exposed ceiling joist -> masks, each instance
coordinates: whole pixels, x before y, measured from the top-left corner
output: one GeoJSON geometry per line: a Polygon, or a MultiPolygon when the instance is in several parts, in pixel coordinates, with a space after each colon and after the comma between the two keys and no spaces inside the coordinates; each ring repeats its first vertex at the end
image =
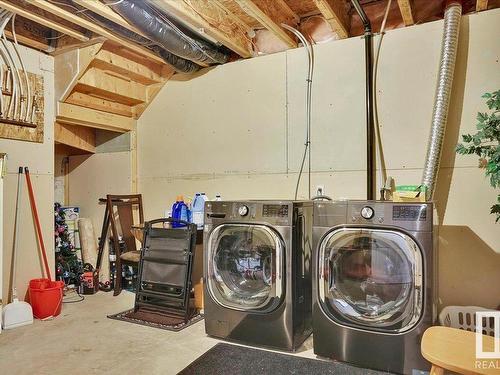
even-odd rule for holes
{"type": "Polygon", "coordinates": [[[410,0],[398,0],[398,4],[405,26],[409,26],[415,24],[410,0]]]}
{"type": "Polygon", "coordinates": [[[57,6],[45,0],[30,0],[29,3],[35,6],[61,18],[78,25],[84,28],[102,36],[123,46],[146,56],[160,63],[164,63],[164,60],[146,48],[133,43],[119,37],[98,25],[80,17],[57,6]]]}
{"type": "Polygon", "coordinates": [[[147,38],[142,32],[132,25],[129,24],[124,18],[114,11],[109,7],[99,1],[79,0],[73,0],[73,2],[105,18],[110,21],[115,23],[127,29],[128,30],[147,38]]]}
{"type": "Polygon", "coordinates": [[[252,56],[250,39],[246,34],[246,30],[238,23],[234,21],[235,15],[228,15],[228,11],[220,7],[214,2],[210,0],[184,1],[186,0],[157,0],[157,5],[177,17],[202,30],[212,38],[218,41],[239,55],[246,58],[252,56]]]}
{"type": "Polygon", "coordinates": [[[488,0],[477,0],[476,3],[476,11],[483,11],[487,9],[488,7],[488,0]]]}
{"type": "Polygon", "coordinates": [[[333,31],[342,39],[349,37],[349,17],[346,5],[345,0],[314,0],[315,3],[320,12],[330,25],[333,31]]]}
{"type": "Polygon", "coordinates": [[[83,34],[66,26],[60,24],[54,21],[28,11],[22,7],[18,5],[1,0],[0,1],[0,7],[4,9],[24,17],[30,20],[72,37],[80,41],[85,42],[89,40],[89,38],[83,34]]]}
{"type": "Polygon", "coordinates": [[[246,13],[256,19],[263,26],[288,46],[292,48],[297,46],[297,43],[292,34],[282,28],[281,25],[283,23],[294,26],[298,23],[299,18],[289,7],[284,0],[235,0],[246,13]]]}

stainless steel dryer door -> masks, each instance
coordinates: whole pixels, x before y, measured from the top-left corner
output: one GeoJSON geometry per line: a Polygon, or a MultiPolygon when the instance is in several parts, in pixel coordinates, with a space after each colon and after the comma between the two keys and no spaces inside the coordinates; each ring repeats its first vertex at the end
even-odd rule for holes
{"type": "Polygon", "coordinates": [[[209,236],[207,257],[208,261],[208,278],[207,283],[208,289],[213,299],[222,306],[236,310],[269,312],[277,307],[284,293],[284,244],[279,234],[271,228],[264,225],[252,224],[224,224],[215,228],[209,236]]]}
{"type": "Polygon", "coordinates": [[[328,233],[320,243],[318,260],[319,280],[318,291],[323,310],[332,318],[340,324],[363,329],[392,333],[400,333],[410,330],[420,319],[423,307],[423,276],[422,253],[417,243],[407,234],[394,230],[389,230],[362,228],[341,228],[328,233]]]}

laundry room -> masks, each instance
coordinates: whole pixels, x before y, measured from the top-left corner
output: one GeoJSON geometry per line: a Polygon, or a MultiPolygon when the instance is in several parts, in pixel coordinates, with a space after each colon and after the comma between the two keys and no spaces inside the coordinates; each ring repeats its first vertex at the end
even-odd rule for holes
{"type": "Polygon", "coordinates": [[[500,0],[0,0],[0,373],[11,374],[412,374],[500,374],[500,0]]]}

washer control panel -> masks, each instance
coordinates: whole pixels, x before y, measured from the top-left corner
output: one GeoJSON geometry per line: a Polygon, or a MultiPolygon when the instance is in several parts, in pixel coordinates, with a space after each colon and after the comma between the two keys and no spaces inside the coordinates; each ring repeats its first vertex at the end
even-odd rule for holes
{"type": "Polygon", "coordinates": [[[288,205],[274,204],[264,204],[262,207],[262,216],[265,217],[272,217],[283,218],[288,217],[288,205]]]}
{"type": "Polygon", "coordinates": [[[355,224],[374,223],[383,223],[385,218],[384,207],[380,204],[375,202],[367,201],[363,202],[359,202],[353,201],[349,206],[349,212],[350,222],[355,224]]]}

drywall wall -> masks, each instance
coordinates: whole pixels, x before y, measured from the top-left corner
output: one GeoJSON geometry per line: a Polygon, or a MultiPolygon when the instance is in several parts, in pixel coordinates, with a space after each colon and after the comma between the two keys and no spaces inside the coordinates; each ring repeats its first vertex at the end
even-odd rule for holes
{"type": "Polygon", "coordinates": [[[69,156],[69,199],[70,205],[80,207],[80,217],[91,218],[96,236],[100,235],[105,205],[98,202],[100,198],[106,198],[107,194],[131,194],[131,155],[130,151],[124,150],[123,142],[120,142],[115,139],[110,142],[116,146],[115,148],[111,145],[105,146],[103,141],[102,148],[109,152],[97,152],[93,155],[69,156]],[[113,148],[119,151],[113,152],[113,148]]]}
{"type": "MultiPolygon", "coordinates": [[[[226,199],[293,198],[305,137],[305,82],[307,67],[304,48],[232,63],[205,71],[192,80],[170,80],[138,121],[138,155],[139,191],[143,193],[147,219],[162,216],[177,194],[191,195],[202,190],[212,197],[218,192],[226,199]]],[[[436,195],[442,225],[440,229],[440,293],[443,305],[466,304],[495,307],[500,303],[500,230],[489,210],[498,193],[492,189],[477,166],[477,158],[455,155],[454,149],[460,134],[474,131],[476,112],[486,110],[481,94],[500,88],[500,45],[497,38],[500,32],[500,9],[463,17],[459,53],[445,145],[436,195]]],[[[316,45],[313,87],[312,147],[312,186],[324,185],[326,194],[336,197],[365,198],[365,164],[364,51],[361,37],[316,45]]],[[[398,184],[420,183],[430,126],[442,32],[443,20],[386,32],[380,58],[378,79],[379,113],[387,168],[398,184]]],[[[299,198],[307,198],[307,175],[303,175],[299,198]]]]}
{"type": "MultiPolygon", "coordinates": [[[[7,299],[10,282],[16,195],[17,185],[17,172],[19,166],[28,166],[30,170],[47,251],[49,265],[54,268],[53,206],[54,198],[54,148],[53,135],[54,111],[54,63],[52,57],[21,46],[20,52],[28,71],[43,76],[44,84],[44,143],[37,143],[0,139],[0,152],[8,153],[7,168],[7,173],[4,184],[4,201],[3,224],[4,233],[3,250],[3,304],[7,303],[7,299]]],[[[23,191],[22,213],[20,233],[17,279],[17,287],[19,298],[24,299],[29,279],[41,277],[41,262],[28,197],[25,180],[23,175],[22,183],[23,191]]]]}

